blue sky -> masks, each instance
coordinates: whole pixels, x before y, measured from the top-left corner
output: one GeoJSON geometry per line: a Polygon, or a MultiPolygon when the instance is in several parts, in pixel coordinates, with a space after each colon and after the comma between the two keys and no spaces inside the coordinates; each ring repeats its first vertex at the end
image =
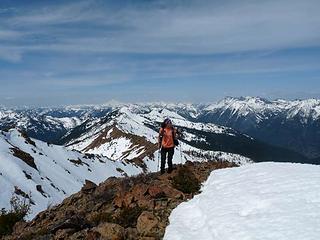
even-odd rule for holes
{"type": "Polygon", "coordinates": [[[204,102],[216,101],[226,96],[241,96],[248,95],[269,98],[320,98],[320,1],[314,0],[224,1],[161,0],[109,1],[95,0],[81,1],[48,1],[0,0],[0,105],[11,106],[22,105],[39,106],[71,104],[102,103],[112,99],[127,102],[153,101],[204,102]]]}

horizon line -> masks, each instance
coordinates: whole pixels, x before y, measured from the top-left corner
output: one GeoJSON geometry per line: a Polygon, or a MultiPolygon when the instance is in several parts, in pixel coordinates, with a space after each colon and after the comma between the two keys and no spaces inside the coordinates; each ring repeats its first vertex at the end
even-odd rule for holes
{"type": "Polygon", "coordinates": [[[296,98],[292,99],[286,98],[270,98],[258,96],[252,96],[246,95],[248,96],[226,96],[215,101],[200,102],[180,101],[166,101],[162,100],[156,101],[122,101],[114,99],[99,103],[68,104],[54,105],[45,105],[41,106],[31,105],[21,105],[7,106],[3,104],[0,104],[0,109],[2,108],[10,110],[11,109],[35,109],[58,108],[64,108],[97,107],[106,107],[114,105],[122,106],[127,105],[149,105],[156,104],[160,105],[181,104],[188,105],[186,104],[193,105],[204,105],[217,104],[222,101],[228,99],[236,99],[240,100],[245,99],[256,99],[273,102],[280,101],[292,102],[297,101],[320,100],[320,96],[319,98],[314,97],[310,98],[296,98]]]}

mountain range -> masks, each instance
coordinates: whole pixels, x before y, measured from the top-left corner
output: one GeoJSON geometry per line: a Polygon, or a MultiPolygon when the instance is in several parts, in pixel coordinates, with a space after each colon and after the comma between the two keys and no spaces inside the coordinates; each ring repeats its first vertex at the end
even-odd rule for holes
{"type": "Polygon", "coordinates": [[[310,158],[319,158],[320,154],[320,100],[314,99],[289,101],[281,100],[270,101],[265,99],[259,98],[245,97],[247,98],[227,98],[216,104],[209,105],[202,109],[197,119],[198,121],[218,124],[230,127],[240,131],[262,141],[298,152],[310,158]]]}
{"type": "Polygon", "coordinates": [[[320,100],[306,100],[288,101],[280,100],[270,101],[259,98],[245,97],[247,98],[228,98],[213,104],[154,103],[142,104],[109,103],[102,105],[73,106],[54,108],[36,108],[10,109],[2,107],[0,111],[0,178],[1,196],[0,207],[9,208],[10,195],[15,194],[32,199],[32,217],[49,206],[58,203],[71,194],[80,190],[86,179],[98,184],[110,176],[128,176],[157,171],[159,155],[157,145],[157,139],[160,123],[167,117],[171,118],[180,135],[180,142],[173,160],[175,164],[191,161],[228,161],[241,165],[253,162],[263,162],[267,161],[308,163],[319,164],[320,151],[319,142],[319,126],[320,100]]]}
{"type": "Polygon", "coordinates": [[[313,99],[289,101],[283,100],[274,100],[272,101],[256,97],[244,97],[236,98],[228,97],[218,102],[210,104],[159,103],[135,104],[128,104],[112,102],[101,105],[94,105],[72,106],[56,108],[40,108],[10,109],[0,108],[0,129],[5,129],[13,127],[26,130],[29,136],[44,141],[61,145],[65,144],[75,138],[76,134],[80,135],[90,127],[89,125],[96,125],[108,120],[111,115],[124,108],[126,108],[134,114],[138,115],[145,114],[154,110],[161,111],[165,111],[164,114],[156,116],[159,119],[153,119],[153,125],[155,121],[160,122],[164,116],[173,117],[177,114],[186,121],[195,123],[212,124],[228,127],[262,142],[282,148],[288,149],[300,154],[309,159],[318,159],[320,155],[320,100],[313,99]]]}

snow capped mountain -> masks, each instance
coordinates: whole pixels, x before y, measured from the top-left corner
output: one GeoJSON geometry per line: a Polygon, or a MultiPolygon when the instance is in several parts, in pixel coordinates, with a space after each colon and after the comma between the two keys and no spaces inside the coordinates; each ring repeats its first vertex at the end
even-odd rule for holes
{"type": "Polygon", "coordinates": [[[196,156],[201,156],[202,159],[212,159],[212,156],[221,156],[226,157],[226,153],[235,155],[230,161],[238,161],[242,162],[240,155],[255,161],[280,161],[303,162],[310,162],[307,158],[292,151],[272,146],[256,140],[235,130],[225,127],[209,123],[197,122],[181,115],[176,111],[153,105],[149,107],[145,105],[135,104],[132,104],[119,107],[102,118],[97,118],[93,121],[89,121],[82,124],[70,131],[61,141],[70,148],[89,153],[101,154],[114,160],[129,159],[132,161],[137,161],[137,159],[148,159],[156,150],[157,137],[160,126],[160,121],[168,117],[172,119],[174,124],[182,134],[181,145],[176,151],[175,157],[177,161],[189,160],[193,161],[196,156]]]}
{"type": "MultiPolygon", "coordinates": [[[[199,153],[204,150],[234,153],[257,159],[261,157],[265,160],[274,160],[275,156],[270,157],[256,156],[247,153],[253,147],[246,147],[244,151],[234,147],[246,141],[246,146],[250,146],[256,140],[288,149],[302,153],[311,158],[316,158],[320,156],[320,134],[318,130],[320,126],[319,115],[320,100],[305,100],[289,101],[279,100],[271,101],[259,98],[245,97],[241,98],[227,98],[215,104],[203,105],[175,103],[143,103],[135,104],[111,102],[100,105],[93,105],[71,106],[63,108],[15,109],[0,109],[0,129],[5,129],[13,126],[27,131],[28,135],[34,138],[62,145],[88,153],[100,154],[115,160],[144,158],[156,151],[157,133],[160,123],[164,118],[169,117],[173,120],[175,125],[184,133],[184,140],[182,145],[187,144],[181,152],[191,152],[195,147],[199,153]],[[243,133],[255,138],[255,140],[238,132],[243,133]],[[237,142],[232,141],[235,139],[242,139],[237,142]],[[209,134],[216,137],[210,138],[209,134]]],[[[296,156],[294,161],[304,158],[303,156],[296,156]]],[[[290,161],[288,156],[286,161],[290,161]]]]}
{"type": "Polygon", "coordinates": [[[288,118],[293,118],[298,117],[305,123],[312,120],[314,121],[319,120],[320,114],[320,100],[314,99],[310,99],[308,100],[299,100],[291,102],[290,106],[288,109],[288,118]]]}
{"type": "Polygon", "coordinates": [[[270,144],[286,148],[301,153],[310,158],[318,158],[320,155],[320,100],[313,99],[292,101],[278,100],[271,101],[260,98],[247,97],[243,98],[227,98],[215,104],[211,104],[202,110],[197,119],[198,121],[218,124],[230,127],[255,138],[270,144]]]}
{"type": "Polygon", "coordinates": [[[216,104],[211,104],[204,109],[202,114],[211,113],[218,113],[221,117],[227,112],[233,117],[237,118],[241,117],[245,117],[252,118],[254,121],[259,122],[269,116],[267,115],[273,112],[281,112],[280,108],[277,111],[277,104],[276,106],[269,101],[264,99],[247,97],[241,98],[228,98],[224,99],[216,104]]]}
{"type": "MultiPolygon", "coordinates": [[[[90,123],[85,123],[69,133],[64,139],[67,139],[66,145],[71,149],[75,149],[83,152],[95,154],[100,154],[114,160],[125,160],[136,161],[140,159],[141,164],[154,156],[157,150],[157,140],[160,121],[169,116],[178,128],[184,129],[184,142],[181,142],[181,146],[176,149],[177,154],[175,154],[176,162],[194,161],[196,158],[195,153],[200,154],[204,149],[194,147],[188,143],[192,141],[203,142],[207,140],[189,132],[186,129],[192,129],[210,133],[234,136],[235,131],[231,129],[211,124],[207,124],[191,122],[186,119],[175,112],[161,108],[149,107],[138,105],[129,105],[120,107],[102,118],[90,123]]],[[[237,154],[224,153],[221,151],[206,151],[207,158],[203,156],[203,159],[217,159],[227,158],[228,160],[242,163],[250,160],[237,154]]]]}
{"type": "MultiPolygon", "coordinates": [[[[147,155],[152,152],[145,149],[154,148],[160,121],[167,117],[173,118],[174,122],[184,133],[186,143],[201,150],[229,152],[244,155],[252,159],[252,154],[247,154],[248,146],[245,151],[235,149],[235,145],[245,141],[247,146],[251,144],[244,134],[262,142],[301,153],[310,158],[317,158],[320,154],[320,135],[318,130],[320,125],[319,120],[311,121],[305,119],[316,119],[318,100],[285,101],[281,100],[270,101],[259,98],[243,97],[245,98],[227,98],[215,104],[202,105],[177,103],[140,103],[136,104],[111,102],[100,105],[93,105],[71,106],[65,108],[12,110],[10,114],[18,117],[1,119],[0,128],[4,129],[11,122],[23,129],[32,137],[62,145],[67,145],[73,148],[91,153],[103,154],[113,159],[120,159],[132,152],[131,159],[139,158],[141,154],[147,155]],[[145,137],[146,143],[134,144],[127,139],[136,136],[134,142],[145,137]],[[229,137],[234,136],[242,141],[235,142],[223,140],[221,136],[229,137]],[[208,139],[208,133],[216,136],[209,144],[205,144],[208,139]],[[301,120],[301,116],[305,116],[310,113],[312,117],[301,120]]],[[[275,156],[269,157],[263,156],[263,160],[274,160],[275,156]]],[[[306,158],[298,154],[293,161],[306,158]]],[[[305,162],[317,162],[314,160],[305,162]]]]}
{"type": "Polygon", "coordinates": [[[169,219],[170,223],[166,230],[164,239],[183,239],[187,240],[200,239],[212,240],[217,239],[226,240],[243,239],[286,240],[291,239],[318,240],[320,235],[320,210],[319,206],[320,202],[320,166],[302,164],[276,163],[268,162],[248,165],[237,168],[231,168],[213,171],[201,189],[201,193],[189,201],[181,204],[172,212],[169,219]]]}
{"type": "Polygon", "coordinates": [[[40,108],[38,109],[4,109],[0,110],[0,129],[5,129],[16,128],[25,130],[31,136],[35,138],[49,142],[54,142],[67,132],[70,129],[74,128],[82,122],[84,117],[83,112],[55,109],[46,109],[40,108]]]}
{"type": "Polygon", "coordinates": [[[204,112],[218,112],[222,115],[226,111],[230,111],[232,116],[235,115],[238,117],[245,117],[253,113],[256,118],[257,123],[271,115],[283,114],[288,119],[298,118],[304,123],[309,120],[318,120],[320,115],[320,100],[313,99],[303,100],[288,101],[282,100],[277,100],[271,101],[264,99],[256,97],[244,97],[236,98],[228,97],[219,102],[215,104],[211,104],[204,108],[204,112]]]}
{"type": "Polygon", "coordinates": [[[32,203],[32,214],[28,217],[32,217],[39,212],[47,208],[49,205],[58,203],[68,196],[80,190],[86,179],[99,183],[111,176],[133,175],[143,172],[142,168],[136,165],[127,162],[113,161],[105,157],[86,154],[66,149],[62,146],[58,146],[46,143],[35,139],[31,139],[24,134],[14,129],[12,129],[7,132],[0,132],[0,187],[1,191],[0,204],[1,208],[9,208],[9,200],[13,194],[20,195],[31,199],[32,203]]]}

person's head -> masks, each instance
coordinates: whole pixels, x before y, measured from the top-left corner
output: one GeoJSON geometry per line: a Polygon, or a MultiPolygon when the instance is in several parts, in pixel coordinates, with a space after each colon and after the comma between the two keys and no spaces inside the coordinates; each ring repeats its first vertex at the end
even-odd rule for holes
{"type": "Polygon", "coordinates": [[[166,118],[163,123],[163,127],[165,128],[166,127],[171,128],[173,126],[172,121],[168,118],[166,118]]]}

